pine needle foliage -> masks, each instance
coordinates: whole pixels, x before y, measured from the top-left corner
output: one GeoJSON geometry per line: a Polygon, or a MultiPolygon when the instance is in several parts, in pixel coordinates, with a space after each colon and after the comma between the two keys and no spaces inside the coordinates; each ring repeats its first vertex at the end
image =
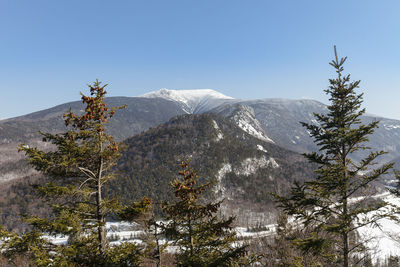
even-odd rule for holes
{"type": "Polygon", "coordinates": [[[7,230],[0,226],[0,248],[2,256],[6,259],[10,266],[18,266],[18,261],[22,258],[27,258],[26,266],[51,266],[52,262],[48,254],[48,251],[55,250],[55,246],[42,236],[42,232],[35,230],[19,235],[15,232],[11,232],[7,230]]]}
{"type": "Polygon", "coordinates": [[[289,215],[293,215],[307,226],[312,226],[315,232],[306,239],[297,240],[297,244],[307,251],[313,250],[321,254],[333,248],[337,252],[324,255],[332,259],[332,264],[336,264],[346,267],[350,266],[350,259],[362,246],[351,237],[359,227],[369,225],[377,225],[380,218],[389,215],[378,209],[388,205],[383,201],[379,201],[373,198],[368,198],[371,194],[371,183],[375,181],[382,175],[388,173],[394,164],[383,164],[374,168],[377,158],[387,152],[382,151],[370,152],[368,156],[359,162],[352,160],[351,156],[358,151],[370,149],[367,145],[368,138],[378,126],[378,121],[374,121],[368,124],[362,124],[361,116],[365,113],[365,109],[361,108],[363,94],[358,94],[354,91],[359,87],[360,81],[350,81],[350,75],[343,75],[345,58],[339,59],[335,48],[335,58],[330,64],[336,71],[338,77],[329,80],[330,86],[325,92],[330,97],[327,114],[314,114],[317,124],[302,123],[319,147],[319,152],[305,154],[309,161],[319,166],[315,171],[317,175],[316,179],[301,184],[297,183],[291,190],[289,197],[276,196],[280,207],[289,215]]]}
{"type": "Polygon", "coordinates": [[[69,236],[67,245],[63,245],[53,249],[48,254],[54,264],[65,264],[69,266],[137,266],[139,262],[139,250],[135,244],[124,244],[120,246],[110,247],[106,234],[106,217],[119,211],[123,208],[117,198],[109,199],[105,197],[103,192],[109,181],[115,178],[112,169],[121,153],[121,146],[106,131],[106,124],[114,115],[116,111],[124,106],[109,108],[105,102],[106,86],[96,80],[93,84],[89,85],[90,97],[81,93],[81,98],[85,108],[81,114],[76,114],[70,109],[64,116],[65,125],[69,128],[67,132],[59,134],[43,133],[43,141],[51,144],[49,151],[44,151],[21,144],[18,148],[27,155],[29,163],[37,170],[50,179],[45,185],[36,185],[37,192],[50,203],[54,213],[54,218],[41,218],[33,216],[26,219],[36,231],[50,235],[65,235],[69,236]]]}
{"type": "Polygon", "coordinates": [[[169,222],[165,227],[165,234],[179,249],[176,255],[176,262],[177,266],[190,266],[195,267],[210,266],[236,266],[235,264],[241,261],[246,252],[245,247],[237,243],[235,233],[232,229],[233,217],[226,219],[221,219],[216,216],[222,202],[206,202],[202,197],[202,193],[210,187],[210,183],[202,184],[197,183],[198,178],[194,170],[189,167],[189,161],[182,161],[180,164],[179,178],[175,179],[171,184],[176,198],[175,202],[165,204],[163,210],[167,214],[166,221],[169,222]]]}

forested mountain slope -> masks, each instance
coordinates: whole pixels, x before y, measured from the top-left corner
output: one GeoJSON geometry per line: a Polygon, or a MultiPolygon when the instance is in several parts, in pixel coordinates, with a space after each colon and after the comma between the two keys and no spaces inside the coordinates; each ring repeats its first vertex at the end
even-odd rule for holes
{"type": "MultiPolygon", "coordinates": [[[[191,158],[193,168],[198,170],[198,175],[205,181],[210,181],[213,189],[207,197],[214,199],[224,200],[223,210],[227,214],[235,214],[238,218],[238,223],[242,225],[249,225],[261,223],[266,224],[275,220],[275,211],[270,192],[285,192],[295,180],[303,181],[310,178],[314,175],[312,167],[302,155],[282,148],[270,142],[258,139],[244,131],[232,122],[220,116],[213,114],[195,114],[177,116],[167,122],[128,139],[124,141],[126,148],[116,167],[117,177],[110,185],[108,194],[119,197],[126,202],[139,199],[143,196],[148,196],[158,203],[171,199],[173,195],[169,184],[177,175],[179,159],[191,158]]],[[[40,205],[27,180],[20,183],[16,183],[3,193],[9,198],[3,198],[0,205],[3,216],[2,223],[16,228],[19,223],[11,223],[21,213],[27,213],[36,212],[40,205]]],[[[35,175],[32,182],[36,182],[39,176],[35,175]]]]}
{"type": "Polygon", "coordinates": [[[157,201],[161,201],[171,198],[172,194],[169,184],[177,175],[179,159],[191,158],[193,168],[198,170],[198,174],[202,179],[213,182],[213,192],[209,197],[219,199],[225,199],[224,205],[226,213],[233,213],[239,216],[242,223],[251,217],[253,221],[261,220],[266,223],[270,221],[269,214],[274,208],[270,192],[285,192],[295,180],[303,181],[313,176],[313,169],[303,156],[296,153],[277,146],[270,142],[261,140],[247,133],[233,123],[223,117],[211,114],[184,115],[173,118],[168,122],[126,140],[127,147],[116,168],[121,176],[113,184],[111,194],[117,194],[125,200],[136,199],[146,195],[157,201]]]}
{"type": "MultiPolygon", "coordinates": [[[[327,112],[326,106],[318,101],[310,100],[267,99],[251,100],[233,99],[213,90],[163,90],[149,93],[141,97],[110,97],[105,100],[111,106],[127,105],[125,109],[118,112],[108,126],[108,131],[121,141],[167,121],[174,116],[182,114],[200,114],[206,112],[216,113],[227,118],[248,133],[261,140],[269,141],[287,149],[302,153],[318,150],[304,127],[299,122],[316,123],[313,113],[323,113],[327,112]]],[[[0,173],[0,182],[7,181],[18,178],[20,174],[17,170],[11,169],[6,164],[19,161],[21,158],[16,149],[18,143],[23,142],[29,145],[41,146],[39,131],[53,133],[66,131],[62,118],[63,114],[71,107],[73,111],[78,112],[83,108],[81,102],[76,101],[33,113],[23,116],[0,121],[0,169],[5,171],[0,173]]],[[[370,138],[370,146],[375,150],[385,150],[389,153],[382,157],[381,161],[390,161],[400,156],[400,121],[368,115],[363,117],[363,122],[367,123],[373,120],[380,120],[380,126],[370,138]]],[[[354,158],[359,159],[366,155],[362,152],[354,158]]]]}
{"type": "MultiPolygon", "coordinates": [[[[177,103],[167,100],[159,98],[155,99],[130,97],[110,97],[106,99],[106,104],[112,107],[126,105],[126,108],[119,111],[110,122],[108,126],[108,131],[119,140],[123,140],[166,121],[174,116],[185,113],[177,103]]],[[[82,112],[83,106],[80,101],[75,101],[44,110],[18,117],[0,121],[0,144],[16,142],[26,142],[36,138],[40,137],[39,131],[52,133],[63,132],[66,130],[62,116],[71,108],[74,112],[78,113],[82,112]]]]}
{"type": "MultiPolygon", "coordinates": [[[[168,92],[164,94],[156,93],[141,97],[110,97],[105,100],[111,106],[128,105],[125,109],[118,111],[108,126],[108,131],[121,141],[126,139],[127,149],[117,167],[121,174],[122,180],[114,184],[114,190],[109,194],[119,194],[126,200],[146,195],[159,200],[168,198],[168,182],[176,175],[178,159],[190,156],[194,166],[202,177],[217,181],[214,197],[227,199],[225,206],[227,210],[237,209],[245,213],[258,212],[261,221],[264,212],[273,206],[268,191],[283,191],[296,179],[305,179],[312,176],[313,172],[302,156],[289,150],[300,152],[317,150],[309,135],[299,122],[314,123],[313,112],[322,113],[327,111],[325,104],[310,100],[288,100],[278,99],[244,100],[233,99],[214,91],[190,90],[190,92],[168,92]],[[217,115],[202,114],[205,110],[217,115]],[[183,114],[188,114],[181,117],[175,117],[183,114]]],[[[39,176],[27,165],[23,155],[17,153],[17,143],[24,142],[31,146],[43,147],[39,132],[65,132],[66,128],[61,117],[70,107],[78,113],[82,108],[82,103],[77,101],[19,117],[0,121],[0,181],[8,184],[3,184],[2,209],[8,212],[2,216],[4,221],[11,214],[17,215],[21,211],[34,210],[35,203],[29,203],[33,196],[26,185],[27,181],[35,181],[39,176]],[[12,201],[12,207],[6,206],[12,201]]],[[[400,156],[400,121],[364,115],[363,121],[367,122],[377,119],[381,121],[369,144],[375,150],[385,149],[390,153],[385,156],[384,161],[392,160],[400,156]]]]}

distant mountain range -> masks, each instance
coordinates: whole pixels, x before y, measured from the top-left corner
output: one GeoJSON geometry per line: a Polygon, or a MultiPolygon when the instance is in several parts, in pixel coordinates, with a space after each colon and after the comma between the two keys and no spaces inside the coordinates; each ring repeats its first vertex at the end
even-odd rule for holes
{"type": "MultiPolygon", "coordinates": [[[[126,108],[118,112],[108,126],[108,131],[121,141],[166,122],[173,117],[184,114],[192,114],[213,113],[226,117],[248,133],[261,140],[271,142],[281,147],[301,153],[305,152],[314,151],[318,149],[306,130],[301,126],[300,122],[317,123],[314,118],[313,113],[323,113],[327,112],[326,106],[318,101],[310,100],[267,99],[251,100],[234,99],[211,89],[187,90],[174,90],[163,89],[136,97],[111,97],[106,100],[110,106],[117,106],[127,104],[126,108]]],[[[77,101],[64,104],[48,109],[18,117],[0,121],[0,151],[5,144],[9,148],[20,142],[27,143],[38,143],[40,139],[39,131],[46,132],[61,132],[66,130],[61,116],[70,108],[79,113],[83,108],[81,101],[77,101]]],[[[400,121],[386,118],[377,118],[370,116],[364,116],[362,121],[366,123],[376,119],[380,120],[380,126],[370,138],[370,146],[376,150],[385,150],[389,153],[383,157],[381,161],[390,161],[400,157],[400,121]]],[[[10,158],[17,157],[16,152],[7,149],[6,155],[0,156],[0,169],[3,163],[6,156],[8,163],[10,158]]],[[[0,173],[0,180],[10,180],[4,177],[15,177],[4,173],[0,173]]],[[[354,159],[359,159],[367,153],[361,151],[354,159]]]]}
{"type": "MultiPolygon", "coordinates": [[[[234,99],[211,89],[199,90],[174,90],[162,89],[137,97],[110,97],[105,100],[111,106],[119,106],[127,104],[126,108],[117,112],[107,127],[109,132],[119,140],[127,143],[127,148],[118,164],[117,168],[122,177],[107,194],[117,194],[127,201],[146,195],[158,200],[168,199],[169,181],[176,176],[177,163],[180,158],[192,157],[193,166],[205,180],[215,181],[212,193],[209,197],[226,199],[224,206],[226,213],[242,214],[239,219],[241,224],[259,221],[267,224],[275,219],[269,214],[273,207],[269,192],[283,192],[288,189],[294,180],[304,180],[313,177],[313,168],[300,153],[318,150],[307,131],[301,126],[300,122],[316,123],[313,113],[327,113],[327,107],[318,101],[310,100],[267,99],[249,100],[234,99]]],[[[3,215],[3,222],[13,220],[21,211],[34,209],[30,200],[33,196],[26,185],[27,181],[33,181],[40,176],[27,165],[23,155],[17,153],[17,146],[20,142],[46,149],[46,144],[41,141],[39,131],[56,133],[66,131],[62,117],[69,108],[78,113],[83,112],[83,107],[80,100],[22,116],[0,121],[0,180],[3,184],[1,193],[5,196],[14,196],[0,199],[0,210],[10,212],[11,201],[13,210],[8,216],[3,215]]],[[[400,165],[400,121],[386,118],[377,118],[367,115],[362,118],[364,123],[379,119],[380,126],[370,138],[370,146],[375,150],[385,150],[389,152],[380,161],[395,161],[400,165]]],[[[353,156],[356,160],[364,156],[365,151],[353,156]]]]}

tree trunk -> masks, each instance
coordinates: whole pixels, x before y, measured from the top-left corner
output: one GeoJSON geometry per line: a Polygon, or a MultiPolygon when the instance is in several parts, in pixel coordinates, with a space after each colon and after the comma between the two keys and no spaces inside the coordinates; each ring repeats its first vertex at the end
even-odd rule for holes
{"type": "MultiPolygon", "coordinates": [[[[342,233],[343,249],[343,267],[348,267],[349,265],[349,238],[348,233],[349,235],[348,228],[348,223],[347,219],[348,213],[348,205],[347,198],[346,196],[343,200],[343,213],[344,219],[343,217],[344,222],[344,226],[345,225],[342,233]]],[[[344,193],[345,194],[347,194],[347,190],[346,189],[344,193]]],[[[347,175],[347,170],[346,173],[347,175]]],[[[347,185],[346,188],[347,189],[347,185]]]]}
{"type": "Polygon", "coordinates": [[[156,247],[158,255],[156,255],[156,267],[160,267],[162,266],[161,257],[161,249],[160,242],[158,237],[158,233],[157,229],[158,225],[155,219],[154,220],[154,215],[153,215],[155,231],[156,247]]]}
{"type": "Polygon", "coordinates": [[[192,260],[193,257],[193,237],[192,228],[191,219],[189,218],[188,224],[189,228],[190,244],[190,256],[192,260]]]}
{"type": "Polygon", "coordinates": [[[105,221],[101,206],[102,200],[100,179],[98,183],[97,200],[97,213],[98,232],[99,250],[101,255],[105,257],[106,249],[106,242],[105,225],[105,221]]]}
{"type": "Polygon", "coordinates": [[[349,265],[349,250],[348,237],[347,233],[344,233],[343,236],[343,246],[344,244],[343,253],[343,265],[344,267],[348,267],[349,265]]]}
{"type": "MultiPolygon", "coordinates": [[[[342,144],[342,162],[344,169],[344,185],[342,190],[343,202],[343,218],[345,227],[343,230],[342,239],[343,237],[343,267],[349,267],[349,253],[348,222],[348,204],[347,200],[348,180],[348,173],[346,163],[346,146],[342,144]]],[[[343,129],[346,125],[342,125],[343,129]]]]}
{"type": "Polygon", "coordinates": [[[99,248],[100,254],[103,258],[105,256],[106,252],[106,241],[105,224],[105,220],[103,212],[102,203],[102,184],[101,182],[102,178],[103,160],[102,156],[103,150],[102,137],[100,132],[99,138],[100,146],[100,163],[98,172],[97,183],[97,196],[96,200],[97,208],[96,214],[97,212],[98,234],[99,248]]]}
{"type": "Polygon", "coordinates": [[[346,197],[343,202],[343,211],[345,222],[345,229],[343,229],[342,239],[343,243],[343,267],[348,267],[349,265],[349,242],[347,221],[348,209],[347,204],[348,206],[347,199],[346,197]]]}

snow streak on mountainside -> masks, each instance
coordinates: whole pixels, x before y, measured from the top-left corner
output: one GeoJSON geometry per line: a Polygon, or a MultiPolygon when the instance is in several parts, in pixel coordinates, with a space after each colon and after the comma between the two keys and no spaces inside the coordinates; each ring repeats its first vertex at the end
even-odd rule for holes
{"type": "Polygon", "coordinates": [[[266,135],[260,123],[256,118],[254,112],[254,111],[251,107],[243,105],[238,105],[238,109],[235,113],[231,118],[238,126],[246,132],[261,140],[274,143],[274,141],[266,135]]]}
{"type": "Polygon", "coordinates": [[[271,157],[268,159],[264,156],[260,158],[248,158],[243,161],[242,162],[240,166],[236,166],[234,170],[235,170],[236,175],[242,175],[249,176],[256,173],[260,168],[265,168],[269,166],[273,168],[279,168],[279,164],[276,163],[275,159],[271,157]]]}
{"type": "Polygon", "coordinates": [[[180,103],[184,111],[190,114],[194,114],[206,112],[211,109],[220,105],[228,100],[233,100],[233,98],[225,95],[214,90],[210,89],[204,89],[182,90],[159,89],[161,90],[150,92],[140,96],[140,97],[151,98],[162,98],[180,103]]]}
{"type": "Polygon", "coordinates": [[[224,199],[225,195],[225,191],[226,189],[223,185],[223,181],[222,181],[226,174],[232,171],[232,167],[231,164],[227,163],[226,162],[218,172],[216,178],[216,183],[214,191],[215,193],[220,195],[220,197],[219,197],[221,200],[224,199]]]}
{"type": "Polygon", "coordinates": [[[223,134],[218,125],[216,121],[214,120],[213,119],[213,124],[214,128],[216,131],[217,132],[217,136],[216,141],[218,141],[222,139],[223,139],[223,134]]]}
{"type": "Polygon", "coordinates": [[[236,103],[229,105],[224,105],[221,110],[216,112],[223,116],[228,118],[229,120],[233,122],[243,130],[253,136],[261,140],[268,142],[275,143],[272,139],[268,137],[259,121],[256,118],[255,113],[253,108],[247,105],[243,104],[236,103]]]}

